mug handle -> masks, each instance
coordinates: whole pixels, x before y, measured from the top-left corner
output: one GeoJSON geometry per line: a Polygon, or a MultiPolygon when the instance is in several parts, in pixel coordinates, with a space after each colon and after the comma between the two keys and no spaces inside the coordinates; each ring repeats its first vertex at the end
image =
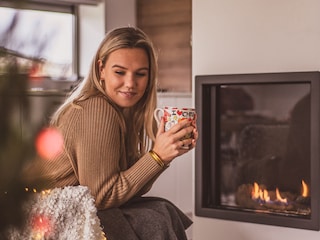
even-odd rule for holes
{"type": "Polygon", "coordinates": [[[161,121],[161,117],[164,115],[164,110],[161,108],[156,108],[154,111],[154,117],[158,125],[159,125],[161,121]],[[159,116],[159,112],[163,113],[162,114],[162,115],[159,116]]]}

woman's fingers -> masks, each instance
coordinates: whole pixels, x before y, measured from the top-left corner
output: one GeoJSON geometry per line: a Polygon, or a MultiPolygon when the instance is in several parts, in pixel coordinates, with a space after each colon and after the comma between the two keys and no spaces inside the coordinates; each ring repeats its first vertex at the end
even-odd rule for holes
{"type": "MultiPolygon", "coordinates": [[[[199,136],[196,126],[196,122],[194,120],[191,125],[192,128],[188,127],[185,128],[185,131],[186,129],[188,137],[183,140],[183,149],[187,149],[190,150],[196,146],[196,143],[199,136]],[[191,134],[188,130],[189,130],[192,129],[191,132],[192,130],[191,134]]],[[[183,130],[180,131],[183,132],[183,130]]],[[[184,134],[183,136],[185,136],[184,134]]]]}
{"type": "Polygon", "coordinates": [[[161,119],[158,129],[157,136],[158,136],[163,133],[165,132],[165,125],[164,118],[161,118],[161,119]]]}
{"type": "Polygon", "coordinates": [[[183,120],[172,127],[168,132],[173,135],[174,135],[176,141],[185,138],[190,138],[192,134],[192,132],[194,128],[191,124],[193,124],[188,120],[183,120]]]}
{"type": "Polygon", "coordinates": [[[154,151],[158,153],[161,158],[166,162],[169,162],[174,159],[174,158],[183,154],[195,147],[198,137],[198,133],[196,127],[195,121],[185,120],[182,121],[173,126],[169,131],[165,131],[165,123],[163,118],[161,120],[157,134],[157,138],[154,147],[154,151]]]}

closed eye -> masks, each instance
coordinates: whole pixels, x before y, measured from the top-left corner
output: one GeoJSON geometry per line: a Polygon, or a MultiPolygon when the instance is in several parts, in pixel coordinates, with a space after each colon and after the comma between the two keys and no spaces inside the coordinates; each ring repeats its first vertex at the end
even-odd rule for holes
{"type": "Polygon", "coordinates": [[[145,72],[137,72],[136,75],[140,77],[143,77],[147,75],[147,73],[145,72]]]}
{"type": "Polygon", "coordinates": [[[116,71],[114,72],[118,75],[125,75],[125,72],[123,71],[116,71]]]}

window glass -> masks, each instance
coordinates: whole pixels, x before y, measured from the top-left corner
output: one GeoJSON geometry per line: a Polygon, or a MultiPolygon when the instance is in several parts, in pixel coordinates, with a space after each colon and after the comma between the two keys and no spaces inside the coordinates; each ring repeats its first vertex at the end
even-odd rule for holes
{"type": "MultiPolygon", "coordinates": [[[[17,9],[5,7],[0,7],[0,14],[1,18],[0,29],[0,47],[7,53],[6,56],[14,56],[19,65],[23,69],[27,69],[31,77],[48,77],[57,80],[76,80],[77,76],[74,61],[75,44],[74,39],[75,29],[74,25],[75,23],[74,14],[63,12],[23,9],[17,9]]],[[[5,64],[4,61],[0,61],[0,64],[5,64]]]]}

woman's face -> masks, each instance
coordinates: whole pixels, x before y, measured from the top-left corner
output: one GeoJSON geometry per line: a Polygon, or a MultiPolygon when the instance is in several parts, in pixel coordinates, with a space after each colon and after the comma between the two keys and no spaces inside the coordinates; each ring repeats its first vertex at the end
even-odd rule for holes
{"type": "Polygon", "coordinates": [[[105,81],[105,90],[108,96],[119,106],[124,108],[133,106],[141,99],[145,92],[148,83],[149,75],[149,64],[148,57],[144,49],[138,48],[124,48],[116,50],[110,54],[103,69],[101,62],[99,63],[101,68],[100,69],[101,78],[100,79],[105,81]]]}

